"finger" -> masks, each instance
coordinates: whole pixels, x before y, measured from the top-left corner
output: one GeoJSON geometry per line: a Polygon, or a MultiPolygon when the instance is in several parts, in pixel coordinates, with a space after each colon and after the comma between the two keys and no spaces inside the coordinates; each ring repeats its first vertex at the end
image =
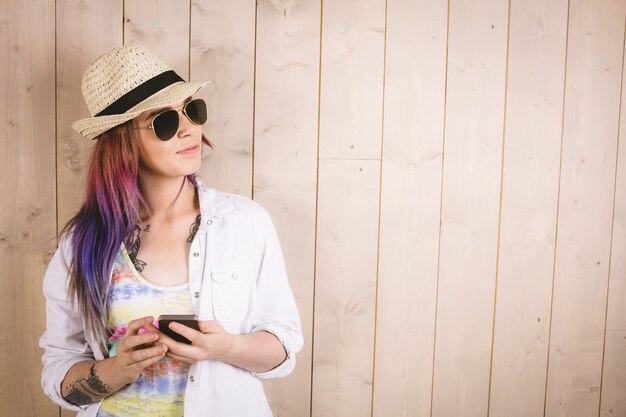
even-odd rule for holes
{"type": "Polygon", "coordinates": [[[165,356],[165,352],[162,352],[157,355],[148,358],[134,363],[131,365],[138,371],[140,371],[157,362],[165,356]]]}
{"type": "Polygon", "coordinates": [[[170,351],[169,350],[166,354],[166,356],[171,357],[169,358],[175,359],[180,361],[189,363],[193,363],[193,361],[192,360],[188,358],[174,353],[170,351]]]}
{"type": "Polygon", "coordinates": [[[150,348],[156,345],[156,343],[145,343],[141,344],[132,348],[133,351],[138,350],[150,348]]]}
{"type": "Polygon", "coordinates": [[[161,343],[167,346],[169,352],[174,351],[180,354],[184,354],[188,353],[187,350],[191,348],[189,344],[179,342],[173,339],[167,335],[160,333],[158,343],[161,343]]]}
{"type": "Polygon", "coordinates": [[[167,347],[163,345],[161,346],[153,347],[146,349],[135,351],[130,355],[131,360],[130,364],[137,363],[156,356],[160,356],[164,355],[167,351],[167,347]]]}
{"type": "Polygon", "coordinates": [[[194,341],[198,340],[198,338],[202,336],[202,333],[184,325],[172,321],[169,325],[170,329],[183,336],[193,343],[194,341]]]}
{"type": "Polygon", "coordinates": [[[205,333],[210,333],[223,332],[224,330],[222,326],[216,321],[212,320],[208,320],[210,321],[198,321],[200,332],[205,333]]]}
{"type": "Polygon", "coordinates": [[[144,326],[146,326],[153,323],[154,317],[152,316],[147,316],[137,319],[133,320],[128,324],[127,329],[125,335],[134,335],[138,333],[140,328],[144,326]]]}
{"type": "Polygon", "coordinates": [[[159,331],[157,331],[159,337],[158,338],[158,343],[162,343],[168,345],[172,345],[179,342],[176,341],[166,334],[159,331]]]}
{"type": "Polygon", "coordinates": [[[152,323],[149,324],[145,326],[144,325],[144,330],[145,328],[147,332],[154,331],[158,331],[159,329],[152,323]]]}
{"type": "Polygon", "coordinates": [[[159,337],[158,333],[153,332],[145,334],[129,336],[123,338],[118,347],[118,350],[125,352],[133,349],[143,344],[151,344],[156,341],[159,337]]]}

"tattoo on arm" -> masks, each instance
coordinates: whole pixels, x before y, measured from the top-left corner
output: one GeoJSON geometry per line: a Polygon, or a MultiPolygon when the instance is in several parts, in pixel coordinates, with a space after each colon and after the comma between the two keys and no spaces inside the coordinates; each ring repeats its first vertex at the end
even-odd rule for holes
{"type": "Polygon", "coordinates": [[[85,378],[80,378],[71,384],[68,394],[63,398],[73,404],[79,406],[91,404],[98,402],[103,398],[111,394],[111,389],[108,385],[101,381],[96,373],[94,362],[90,368],[89,375],[85,378]]]}

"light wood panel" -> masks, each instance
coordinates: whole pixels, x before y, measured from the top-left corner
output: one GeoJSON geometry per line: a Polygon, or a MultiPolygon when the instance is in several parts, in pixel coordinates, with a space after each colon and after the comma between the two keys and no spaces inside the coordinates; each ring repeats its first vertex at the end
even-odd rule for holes
{"type": "Polygon", "coordinates": [[[599,405],[612,221],[624,33],[625,3],[621,1],[600,2],[586,1],[570,2],[564,129],[553,300],[545,417],[565,416],[572,417],[598,415],[599,405]]]}
{"type": "Polygon", "coordinates": [[[38,416],[51,417],[58,414],[58,410],[41,391],[41,350],[37,344],[45,326],[45,302],[41,289],[42,276],[55,248],[56,218],[54,174],[54,141],[48,139],[54,137],[55,90],[54,81],[54,2],[1,2],[0,8],[0,141],[2,148],[0,186],[2,217],[0,221],[0,302],[3,320],[0,325],[0,345],[2,361],[0,368],[0,402],[3,416],[38,416]]]}
{"type": "MultiPolygon", "coordinates": [[[[108,0],[86,3],[80,0],[57,0],[56,5],[57,48],[56,52],[57,64],[57,178],[58,184],[57,195],[58,227],[59,231],[80,207],[84,197],[86,171],[89,154],[94,142],[87,140],[71,128],[73,121],[90,116],[81,92],[82,76],[88,65],[99,56],[110,49],[122,45],[123,25],[123,2],[119,0],[108,0]]],[[[61,409],[61,417],[74,417],[76,413],[61,409]]]]}
{"type": "Polygon", "coordinates": [[[379,196],[380,162],[373,160],[341,160],[323,159],[319,161],[318,216],[316,264],[312,412],[315,417],[346,416],[363,417],[371,415],[371,407],[376,286],[377,243],[379,196]]]}
{"type": "Polygon", "coordinates": [[[438,299],[436,328],[432,417],[483,416],[487,414],[497,253],[504,111],[508,12],[506,2],[481,1],[471,2],[451,1],[449,13],[448,60],[440,254],[438,299]]]}
{"type": "Polygon", "coordinates": [[[320,133],[319,154],[321,158],[352,158],[381,159],[382,105],[384,58],[385,0],[325,0],[323,4],[320,109],[320,133]]]}
{"type": "Polygon", "coordinates": [[[623,82],[626,77],[626,65],[622,64],[623,68],[620,109],[621,113],[619,125],[619,136],[614,204],[611,249],[610,280],[607,320],[606,326],[607,330],[626,330],[626,255],[626,208],[626,90],[623,82]]]}
{"type": "Polygon", "coordinates": [[[316,205],[319,65],[321,1],[295,1],[283,4],[266,0],[258,3],[257,18],[254,159],[254,199],[268,209],[279,234],[293,291],[298,305],[305,343],[297,358],[297,366],[293,374],[285,379],[263,381],[274,416],[301,417],[310,415],[313,300],[316,205]]]}
{"type": "Polygon", "coordinates": [[[604,370],[602,378],[602,383],[600,413],[600,417],[621,417],[626,415],[626,396],[624,393],[626,385],[626,330],[607,329],[604,351],[604,370]]]}
{"type": "Polygon", "coordinates": [[[189,79],[190,5],[190,0],[133,0],[124,2],[124,45],[133,40],[139,41],[152,53],[169,65],[178,74],[186,80],[189,79]]]}
{"type": "Polygon", "coordinates": [[[442,169],[448,1],[388,0],[387,5],[385,87],[379,270],[376,333],[373,416],[429,416],[431,401],[434,334],[436,299],[442,169]]]}
{"type": "Polygon", "coordinates": [[[382,94],[384,59],[385,3],[381,0],[352,1],[332,0],[323,2],[322,11],[319,142],[317,235],[313,346],[312,416],[371,416],[377,260],[378,220],[382,123],[382,94]]]}
{"type": "Polygon", "coordinates": [[[499,255],[489,417],[527,417],[543,415],[547,366],[551,295],[554,258],[562,129],[567,23],[567,1],[549,2],[541,0],[530,2],[511,2],[504,157],[499,255]]]}
{"type": "Polygon", "coordinates": [[[85,178],[89,153],[94,142],[85,139],[70,127],[74,121],[90,116],[82,95],[81,86],[83,73],[89,64],[99,56],[110,49],[122,45],[122,0],[105,0],[87,3],[81,0],[56,0],[56,11],[57,44],[56,53],[57,77],[57,172],[58,190],[57,195],[58,225],[60,230],[78,210],[84,198],[85,178]]]}
{"type": "Polygon", "coordinates": [[[203,131],[215,146],[214,150],[205,147],[205,157],[201,173],[202,177],[209,186],[252,198],[252,174],[253,164],[252,157],[253,135],[254,95],[255,6],[255,2],[230,2],[215,0],[192,0],[191,42],[191,81],[210,80],[214,82],[196,95],[206,100],[208,105],[208,120],[203,131]]]}
{"type": "Polygon", "coordinates": [[[600,398],[600,417],[626,416],[626,255],[626,190],[626,89],[624,89],[624,79],[626,75],[626,67],[623,62],[626,57],[626,49],[624,49],[621,66],[622,75],[621,84],[620,117],[618,139],[617,165],[613,217],[610,263],[609,270],[609,286],[603,362],[600,398]]]}

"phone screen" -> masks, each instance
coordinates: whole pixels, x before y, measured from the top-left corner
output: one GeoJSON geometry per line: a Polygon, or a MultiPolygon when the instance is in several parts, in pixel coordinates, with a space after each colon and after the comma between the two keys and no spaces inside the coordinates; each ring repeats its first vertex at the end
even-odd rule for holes
{"type": "Polygon", "coordinates": [[[176,322],[184,325],[191,328],[199,331],[198,322],[196,316],[192,315],[160,315],[158,321],[159,331],[177,341],[182,343],[191,344],[191,342],[186,338],[178,333],[175,332],[168,327],[171,322],[176,322]]]}

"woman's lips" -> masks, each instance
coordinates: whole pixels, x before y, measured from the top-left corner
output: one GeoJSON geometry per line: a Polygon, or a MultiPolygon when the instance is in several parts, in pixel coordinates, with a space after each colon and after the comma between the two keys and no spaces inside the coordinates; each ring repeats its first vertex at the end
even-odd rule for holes
{"type": "Polygon", "coordinates": [[[194,146],[186,148],[183,150],[177,152],[177,153],[182,154],[191,154],[196,152],[200,150],[200,145],[194,145],[194,146]]]}

